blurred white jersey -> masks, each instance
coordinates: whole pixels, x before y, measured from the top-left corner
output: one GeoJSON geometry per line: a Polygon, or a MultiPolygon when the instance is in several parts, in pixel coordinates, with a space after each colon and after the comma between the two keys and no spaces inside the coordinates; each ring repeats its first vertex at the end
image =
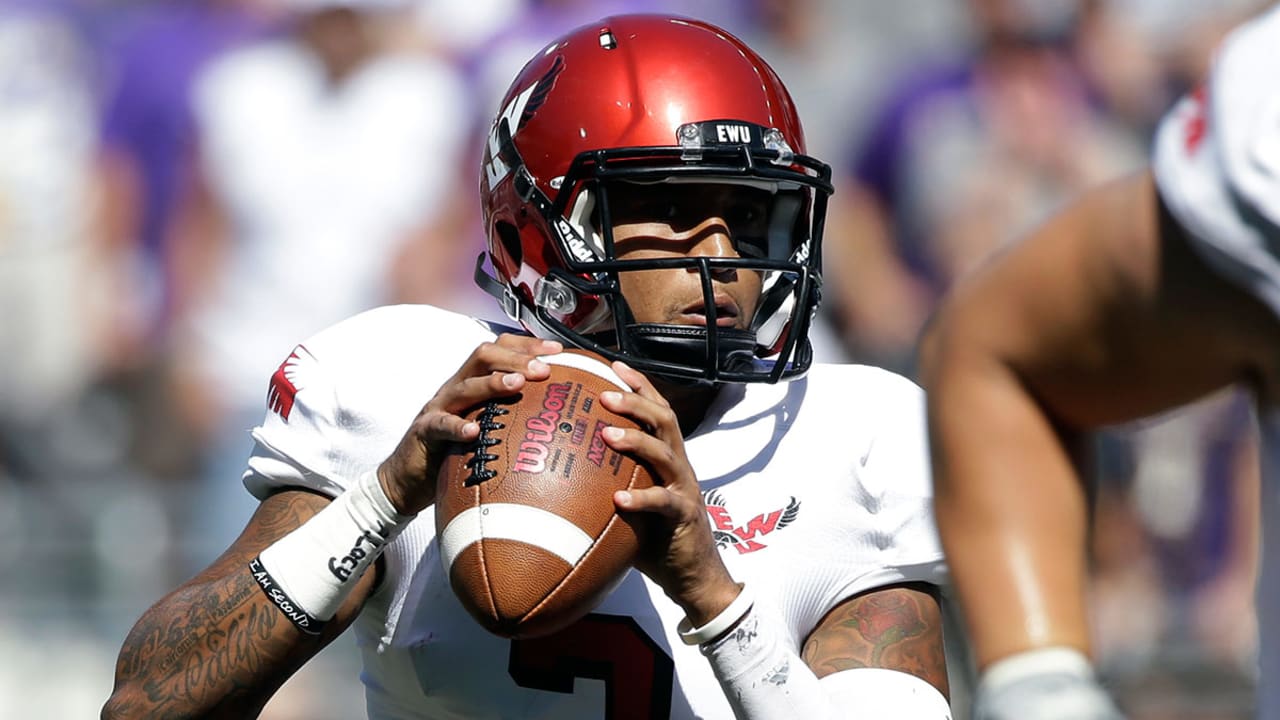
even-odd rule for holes
{"type": "Polygon", "coordinates": [[[1176,218],[1188,230],[1194,245],[1212,265],[1280,313],[1280,85],[1275,81],[1280,75],[1280,6],[1229,33],[1220,47],[1207,85],[1183,99],[1166,116],[1158,129],[1154,151],[1154,173],[1161,195],[1176,218]]]}
{"type": "Polygon", "coordinates": [[[445,199],[452,197],[467,125],[466,91],[459,73],[444,61],[423,54],[385,54],[369,59],[336,85],[317,58],[299,42],[280,38],[243,47],[221,57],[202,72],[193,90],[193,110],[200,133],[203,176],[226,217],[229,230],[225,255],[208,271],[214,280],[208,298],[193,309],[189,329],[197,350],[192,359],[226,405],[238,412],[255,406],[262,374],[297,340],[342,319],[387,302],[387,277],[405,245],[443,210],[445,199]]]}
{"type": "MultiPolygon", "coordinates": [[[[1182,100],[1163,120],[1156,138],[1154,171],[1160,193],[1179,222],[1188,230],[1193,245],[1211,265],[1280,314],[1280,82],[1280,6],[1235,29],[1221,44],[1207,86],[1182,100]]],[[[1261,411],[1263,488],[1262,517],[1264,547],[1257,592],[1260,645],[1257,718],[1280,720],[1280,671],[1280,538],[1280,408],[1261,411]]]]}
{"type": "MultiPolygon", "coordinates": [[[[872,367],[816,365],[805,378],[787,383],[726,386],[701,425],[686,441],[687,453],[701,481],[717,543],[732,576],[755,586],[758,610],[777,614],[792,648],[798,652],[808,634],[836,604],[864,590],[909,580],[942,585],[946,571],[934,529],[922,391],[904,378],[872,367]]],[[[683,612],[635,570],[591,615],[557,634],[540,639],[511,641],[487,633],[467,615],[452,592],[435,543],[432,509],[426,510],[387,548],[385,579],[353,626],[364,658],[363,679],[370,718],[727,718],[733,714],[708,664],[695,647],[684,646],[675,631],[683,612]]],[[[257,445],[244,480],[259,498],[277,487],[306,486],[332,496],[390,454],[418,411],[475,348],[505,329],[427,306],[394,306],[371,311],[328,329],[299,346],[272,379],[267,418],[254,432],[257,445]]]]}

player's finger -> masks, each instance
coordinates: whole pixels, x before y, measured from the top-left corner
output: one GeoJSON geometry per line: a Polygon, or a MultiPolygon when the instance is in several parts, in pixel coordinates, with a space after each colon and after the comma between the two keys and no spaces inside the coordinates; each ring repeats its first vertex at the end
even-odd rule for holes
{"type": "Polygon", "coordinates": [[[670,405],[657,403],[653,398],[643,396],[638,392],[626,393],[615,391],[605,391],[600,394],[600,400],[603,406],[610,411],[631,419],[643,427],[651,429],[655,436],[676,446],[683,446],[678,419],[670,405]]]}
{"type": "Polygon", "coordinates": [[[526,335],[504,333],[497,336],[495,343],[500,346],[517,352],[534,355],[550,355],[557,354],[563,351],[563,344],[558,341],[538,338],[526,335]]]}
{"type": "Polygon", "coordinates": [[[521,336],[503,335],[495,341],[483,343],[474,350],[455,378],[463,378],[487,375],[495,372],[502,373],[519,372],[529,379],[534,381],[546,379],[550,374],[550,367],[538,357],[545,349],[559,347],[559,343],[534,339],[521,336]]]}
{"type": "Polygon", "coordinates": [[[509,397],[520,392],[529,381],[523,373],[494,371],[486,375],[456,379],[442,388],[430,406],[452,413],[462,414],[483,403],[496,398],[509,397]]]}
{"type": "Polygon", "coordinates": [[[678,457],[670,444],[639,429],[631,428],[621,428],[616,425],[610,425],[599,432],[605,444],[624,455],[629,455],[647,463],[660,475],[669,480],[674,471],[678,470],[678,457]]]}
{"type": "Polygon", "coordinates": [[[418,432],[420,439],[429,444],[433,444],[441,442],[469,442],[475,440],[479,435],[480,430],[478,424],[452,413],[441,411],[432,411],[425,414],[415,428],[418,432]]]}
{"type": "Polygon", "coordinates": [[[648,488],[618,491],[614,493],[615,506],[620,510],[632,512],[651,512],[676,521],[683,519],[687,513],[687,501],[675,493],[664,487],[655,486],[648,488]]]}
{"type": "Polygon", "coordinates": [[[687,479],[692,479],[692,472],[682,454],[677,453],[671,444],[641,430],[611,426],[602,430],[601,435],[607,445],[616,451],[635,458],[648,465],[665,487],[678,487],[687,479]]]}
{"type": "Polygon", "coordinates": [[[669,407],[669,403],[661,393],[657,391],[648,378],[622,361],[614,361],[611,366],[615,373],[630,386],[635,393],[661,406],[669,407]]]}

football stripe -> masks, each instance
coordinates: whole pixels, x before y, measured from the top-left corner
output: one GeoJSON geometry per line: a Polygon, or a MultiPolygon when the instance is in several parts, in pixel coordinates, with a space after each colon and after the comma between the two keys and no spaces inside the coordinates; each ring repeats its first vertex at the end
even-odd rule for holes
{"type": "Polygon", "coordinates": [[[507,503],[494,503],[466,509],[454,517],[439,536],[441,556],[446,570],[452,567],[455,559],[466,548],[482,539],[503,539],[521,542],[541,548],[559,557],[571,566],[575,565],[593,545],[593,539],[575,524],[551,512],[527,505],[507,503]]]}
{"type": "Polygon", "coordinates": [[[615,385],[624,391],[631,392],[631,388],[612,370],[610,366],[596,359],[579,354],[566,352],[548,356],[540,356],[541,360],[549,364],[570,367],[590,373],[615,385]]]}

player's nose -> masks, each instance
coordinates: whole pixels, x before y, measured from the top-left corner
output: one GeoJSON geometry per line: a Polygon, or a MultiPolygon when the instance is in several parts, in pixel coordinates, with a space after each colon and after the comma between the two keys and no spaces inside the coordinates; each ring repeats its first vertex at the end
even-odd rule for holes
{"type": "MultiPolygon", "coordinates": [[[[730,235],[726,221],[721,218],[713,216],[708,218],[695,229],[697,240],[689,251],[689,257],[726,258],[739,258],[730,235]]],[[[723,283],[731,283],[737,279],[737,270],[733,268],[713,267],[711,273],[713,279],[723,283]]]]}
{"type": "Polygon", "coordinates": [[[705,219],[693,229],[693,233],[697,240],[690,249],[689,255],[697,257],[717,257],[734,258],[739,256],[733,244],[728,227],[728,223],[722,218],[717,216],[710,216],[705,219]]]}

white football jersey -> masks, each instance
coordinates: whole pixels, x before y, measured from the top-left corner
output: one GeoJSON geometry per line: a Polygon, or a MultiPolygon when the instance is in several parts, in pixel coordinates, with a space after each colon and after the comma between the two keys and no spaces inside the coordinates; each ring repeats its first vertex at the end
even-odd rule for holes
{"type": "MultiPolygon", "coordinates": [[[[1200,252],[1211,265],[1280,314],[1280,83],[1280,9],[1279,5],[1233,31],[1220,46],[1207,85],[1182,101],[1163,119],[1156,138],[1154,173],[1161,194],[1200,252]]],[[[1270,539],[1280,533],[1280,408],[1261,412],[1263,481],[1262,498],[1263,551],[1256,597],[1260,638],[1257,718],[1280,720],[1280,685],[1270,680],[1280,675],[1280,616],[1275,599],[1280,596],[1280,546],[1270,539]]]]}
{"type": "Polygon", "coordinates": [[[338,86],[303,43],[277,39],[254,43],[221,56],[199,75],[190,96],[202,151],[202,175],[225,215],[230,233],[215,266],[207,270],[213,281],[188,318],[197,369],[235,410],[252,407],[260,390],[262,368],[271,366],[298,339],[343,318],[387,302],[387,279],[407,242],[443,212],[446,199],[452,197],[471,115],[461,98],[469,97],[462,76],[449,64],[426,53],[377,55],[362,63],[338,86]]]}
{"type": "Polygon", "coordinates": [[[1229,33],[1219,48],[1207,84],[1183,99],[1163,118],[1155,138],[1153,169],[1161,195],[1209,263],[1280,313],[1280,85],[1275,82],[1280,73],[1280,5],[1229,33]]]}
{"type": "MultiPolygon", "coordinates": [[[[922,392],[908,380],[875,367],[817,364],[805,378],[787,383],[725,386],[685,448],[702,485],[716,541],[731,575],[754,586],[759,610],[775,614],[797,653],[808,634],[835,604],[867,589],[908,580],[942,585],[946,574],[933,520],[922,392]]],[[[675,632],[683,612],[656,586],[634,570],[592,614],[557,635],[515,642],[489,634],[470,618],[451,591],[435,539],[433,511],[428,508],[386,550],[386,577],[353,626],[365,660],[363,676],[370,718],[729,718],[733,714],[708,664],[695,647],[685,646],[675,632]]],[[[332,495],[388,456],[420,409],[480,342],[492,340],[499,328],[428,306],[395,306],[371,311],[328,329],[299,346],[272,379],[267,418],[254,432],[257,445],[244,480],[259,498],[277,487],[304,486],[332,495]]]]}

